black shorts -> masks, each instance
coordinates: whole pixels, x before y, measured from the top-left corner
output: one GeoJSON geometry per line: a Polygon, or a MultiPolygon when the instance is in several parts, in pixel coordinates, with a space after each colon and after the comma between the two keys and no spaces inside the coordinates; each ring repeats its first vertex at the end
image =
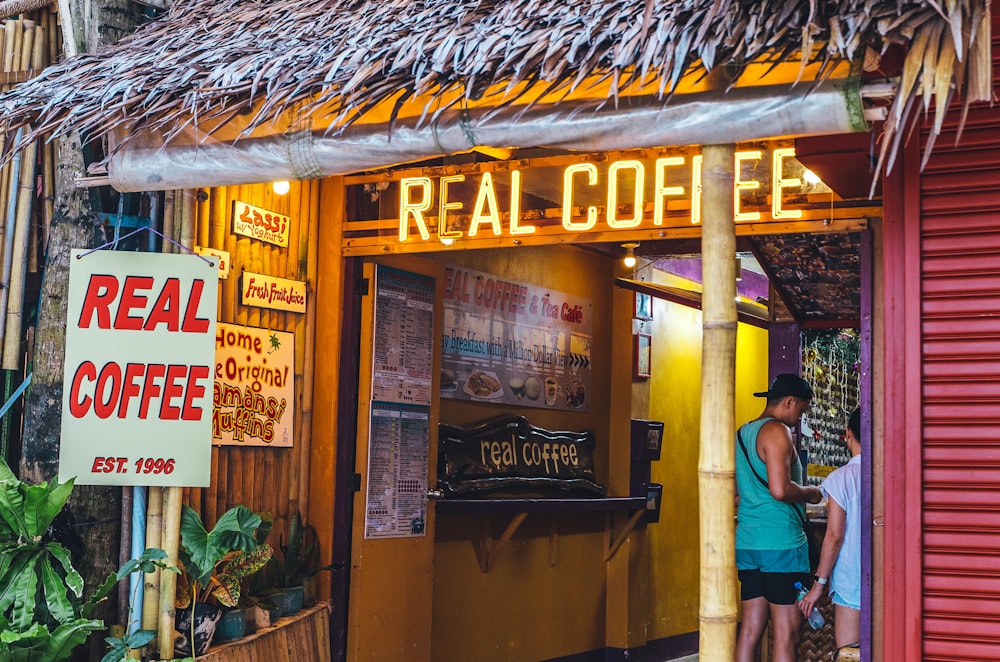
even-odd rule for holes
{"type": "Polygon", "coordinates": [[[811,588],[812,577],[809,573],[793,572],[786,573],[774,572],[763,572],[757,569],[738,570],[739,579],[741,583],[741,600],[748,600],[763,597],[771,604],[782,605],[792,605],[796,603],[798,592],[793,585],[797,582],[801,582],[807,589],[811,588]]]}

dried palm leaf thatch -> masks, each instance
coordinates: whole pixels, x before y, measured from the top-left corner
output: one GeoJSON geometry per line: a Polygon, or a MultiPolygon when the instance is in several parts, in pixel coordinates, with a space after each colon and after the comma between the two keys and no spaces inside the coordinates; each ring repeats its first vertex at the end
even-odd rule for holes
{"type": "Polygon", "coordinates": [[[337,132],[387,98],[425,100],[429,109],[443,94],[473,100],[502,84],[513,96],[572,90],[596,76],[611,82],[611,99],[632,82],[655,82],[665,104],[684,73],[725,71],[733,80],[748,62],[769,58],[778,61],[854,59],[868,47],[881,51],[896,42],[910,47],[904,78],[889,119],[883,157],[894,154],[915,95],[935,93],[939,119],[950,95],[960,90],[967,102],[989,98],[989,15],[981,0],[912,1],[844,0],[763,0],[756,2],[727,0],[484,0],[177,0],[167,13],[110,49],[71,58],[0,98],[0,131],[11,137],[18,127],[30,126],[20,144],[25,144],[46,133],[56,137],[78,129],[94,139],[115,131],[123,145],[141,130],[161,131],[167,141],[180,127],[245,114],[246,134],[294,108],[303,117],[323,109],[337,132]]]}

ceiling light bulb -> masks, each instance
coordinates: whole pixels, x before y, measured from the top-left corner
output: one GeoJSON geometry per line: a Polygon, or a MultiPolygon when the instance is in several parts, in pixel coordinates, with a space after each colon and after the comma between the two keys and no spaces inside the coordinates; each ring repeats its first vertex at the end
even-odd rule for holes
{"type": "Polygon", "coordinates": [[[621,245],[626,251],[623,261],[624,266],[631,269],[635,267],[637,263],[637,259],[634,250],[640,245],[637,243],[625,243],[621,245]]]}
{"type": "Polygon", "coordinates": [[[275,193],[279,195],[284,195],[288,193],[290,189],[290,182],[286,180],[280,180],[272,183],[272,188],[275,193]]]}

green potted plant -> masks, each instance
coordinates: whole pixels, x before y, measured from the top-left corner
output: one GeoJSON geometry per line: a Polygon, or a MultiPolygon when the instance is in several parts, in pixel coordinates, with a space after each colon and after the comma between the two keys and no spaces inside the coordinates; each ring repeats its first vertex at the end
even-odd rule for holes
{"type": "Polygon", "coordinates": [[[314,527],[303,521],[300,513],[296,513],[289,520],[287,544],[283,538],[279,543],[282,557],[276,565],[277,582],[285,596],[281,615],[291,615],[301,610],[304,605],[304,585],[306,580],[311,578],[321,571],[331,570],[332,566],[319,566],[320,552],[318,538],[314,527]]]}
{"type": "MultiPolygon", "coordinates": [[[[156,566],[168,570],[159,560],[167,556],[161,549],[147,549],[141,556],[126,563],[117,573],[112,574],[86,599],[84,581],[73,565],[69,551],[52,537],[51,524],[64,507],[73,489],[73,480],[61,484],[56,481],[32,485],[24,483],[15,476],[4,460],[0,457],[0,643],[0,660],[24,661],[41,660],[52,662],[69,658],[77,647],[85,643],[91,633],[105,629],[104,621],[91,618],[97,606],[115,588],[119,581],[133,572],[152,572],[156,566]]],[[[118,645],[125,651],[145,645],[155,633],[141,630],[122,640],[118,645]]]]}
{"type": "Polygon", "coordinates": [[[182,655],[192,654],[192,641],[195,656],[203,654],[211,644],[226,607],[236,611],[237,631],[242,613],[238,608],[243,580],[259,570],[269,561],[273,552],[269,544],[258,542],[257,533],[264,521],[261,516],[242,506],[236,506],[223,513],[210,532],[206,529],[199,514],[186,505],[182,512],[180,558],[184,571],[178,583],[176,604],[177,610],[176,626],[182,637],[176,648],[182,655]]]}

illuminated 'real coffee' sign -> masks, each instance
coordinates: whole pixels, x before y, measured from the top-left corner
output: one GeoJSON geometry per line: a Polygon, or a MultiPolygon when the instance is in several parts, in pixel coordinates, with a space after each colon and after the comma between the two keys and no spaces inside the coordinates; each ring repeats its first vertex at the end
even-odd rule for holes
{"type": "MultiPolygon", "coordinates": [[[[689,200],[689,223],[700,225],[702,155],[694,155],[662,156],[653,160],[623,159],[611,162],[601,169],[592,162],[572,163],[562,170],[561,195],[561,225],[568,232],[633,229],[645,226],[664,226],[670,200],[689,200]]],[[[534,234],[539,229],[521,209],[522,193],[533,171],[510,170],[505,172],[406,177],[399,180],[398,211],[398,241],[435,240],[447,243],[462,238],[515,237],[534,234]],[[460,185],[467,192],[471,184],[475,197],[453,194],[460,185]],[[498,191],[502,188],[507,205],[501,205],[498,191]]],[[[770,151],[770,160],[763,150],[744,150],[735,152],[734,216],[735,222],[755,222],[763,218],[759,206],[747,204],[748,197],[760,198],[762,194],[770,199],[770,220],[792,220],[802,218],[803,211],[784,201],[803,186],[802,178],[788,174],[786,162],[794,160],[794,148],[777,148],[770,151]],[[766,159],[769,163],[761,175],[756,174],[766,159]]]]}

